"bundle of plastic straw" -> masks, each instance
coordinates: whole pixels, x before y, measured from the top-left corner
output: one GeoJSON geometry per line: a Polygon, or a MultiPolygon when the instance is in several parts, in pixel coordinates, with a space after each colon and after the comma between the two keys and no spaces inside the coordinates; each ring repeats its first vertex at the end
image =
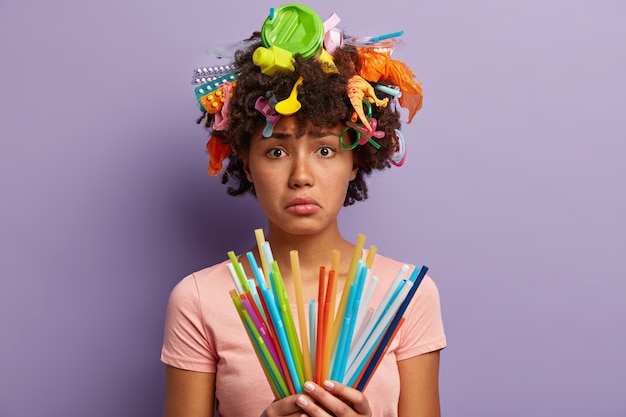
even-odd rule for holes
{"type": "Polygon", "coordinates": [[[377,308],[368,307],[379,280],[370,270],[377,248],[371,247],[366,261],[360,259],[366,236],[359,234],[339,305],[335,306],[337,290],[336,275],[339,263],[339,253],[334,250],[330,271],[321,265],[319,273],[318,300],[308,300],[308,330],[306,321],[305,305],[302,295],[301,277],[297,251],[290,251],[291,269],[294,282],[299,329],[298,333],[280,270],[261,229],[255,230],[261,261],[260,267],[252,252],[245,253],[255,277],[247,278],[234,252],[227,252],[231,262],[227,266],[235,284],[230,294],[275,397],[279,399],[303,391],[303,382],[310,380],[318,383],[331,378],[363,392],[404,320],[403,315],[428,269],[424,266],[415,268],[409,275],[409,265],[402,265],[377,308]]]}

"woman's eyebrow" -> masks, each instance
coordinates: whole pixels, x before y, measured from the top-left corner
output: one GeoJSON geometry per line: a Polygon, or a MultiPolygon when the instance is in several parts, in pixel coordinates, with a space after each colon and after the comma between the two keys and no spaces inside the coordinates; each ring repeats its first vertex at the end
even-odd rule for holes
{"type": "Polygon", "coordinates": [[[318,130],[314,131],[309,131],[308,134],[310,137],[321,138],[327,137],[330,136],[338,136],[336,135],[338,134],[333,131],[327,130],[318,130]]]}
{"type": "MultiPolygon", "coordinates": [[[[305,133],[310,137],[315,138],[323,138],[331,136],[337,136],[336,133],[330,130],[313,130],[305,133]]],[[[295,133],[287,132],[278,132],[274,131],[270,137],[265,139],[271,138],[280,140],[283,139],[288,139],[294,137],[301,137],[294,134],[295,133]]]]}
{"type": "Polygon", "coordinates": [[[267,139],[271,138],[276,139],[286,139],[290,138],[294,136],[292,133],[282,132],[276,132],[274,131],[270,137],[266,138],[267,139]]]}

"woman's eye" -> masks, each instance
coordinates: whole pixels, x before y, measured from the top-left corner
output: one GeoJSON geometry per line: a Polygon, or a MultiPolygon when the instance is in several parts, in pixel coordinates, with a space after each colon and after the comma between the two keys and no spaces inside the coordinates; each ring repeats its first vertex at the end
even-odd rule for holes
{"type": "Polygon", "coordinates": [[[335,150],[333,148],[326,146],[319,148],[317,152],[320,156],[325,157],[329,157],[334,155],[335,154],[335,150]]]}
{"type": "Polygon", "coordinates": [[[267,155],[271,158],[279,158],[285,155],[284,151],[282,149],[274,148],[275,149],[270,149],[267,153],[267,155]]]}

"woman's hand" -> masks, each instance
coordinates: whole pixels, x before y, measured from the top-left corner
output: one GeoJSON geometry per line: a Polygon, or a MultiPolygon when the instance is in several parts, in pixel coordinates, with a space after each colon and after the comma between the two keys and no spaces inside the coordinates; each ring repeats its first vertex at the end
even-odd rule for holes
{"type": "Polygon", "coordinates": [[[325,381],[323,387],[310,382],[304,383],[304,389],[306,394],[296,395],[296,405],[300,407],[305,414],[310,417],[326,417],[330,416],[343,417],[371,417],[371,410],[367,399],[362,392],[335,381],[325,381]]]}
{"type": "Polygon", "coordinates": [[[261,416],[262,417],[300,417],[303,415],[303,411],[301,407],[296,404],[299,395],[292,395],[276,401],[275,401],[265,409],[261,416]]]}

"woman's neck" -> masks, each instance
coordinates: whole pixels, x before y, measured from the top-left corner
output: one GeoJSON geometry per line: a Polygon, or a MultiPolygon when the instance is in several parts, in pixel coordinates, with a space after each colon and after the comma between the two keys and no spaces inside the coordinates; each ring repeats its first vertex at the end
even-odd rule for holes
{"type": "Polygon", "coordinates": [[[318,291],[318,282],[321,265],[326,268],[326,272],[330,271],[333,261],[333,251],[339,251],[339,273],[336,279],[339,288],[341,288],[347,275],[354,252],[355,245],[343,238],[337,227],[317,234],[309,235],[291,235],[276,227],[269,226],[265,239],[269,242],[274,260],[278,263],[284,283],[291,299],[293,295],[293,284],[291,252],[297,251],[303,293],[305,297],[315,297],[318,291]]]}
{"type": "Polygon", "coordinates": [[[352,243],[343,238],[337,227],[332,228],[318,234],[290,235],[279,229],[270,227],[266,239],[270,244],[275,259],[280,266],[285,266],[290,265],[291,251],[297,251],[300,266],[302,270],[318,269],[322,264],[330,267],[333,253],[336,250],[341,253],[341,258],[351,258],[354,247],[352,243]]]}

